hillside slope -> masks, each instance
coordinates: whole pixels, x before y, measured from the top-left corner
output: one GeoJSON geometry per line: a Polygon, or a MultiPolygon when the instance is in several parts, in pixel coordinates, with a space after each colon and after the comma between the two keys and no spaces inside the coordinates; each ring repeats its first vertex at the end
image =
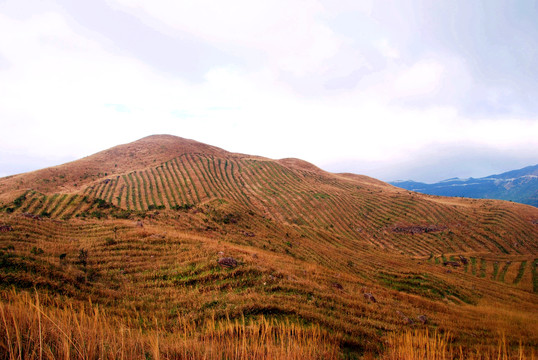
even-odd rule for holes
{"type": "Polygon", "coordinates": [[[284,225],[307,229],[321,236],[346,239],[345,245],[364,245],[416,255],[424,255],[432,253],[480,251],[508,254],[517,254],[537,250],[536,237],[538,233],[532,221],[537,217],[535,209],[500,202],[479,202],[463,199],[447,203],[438,198],[410,193],[364,176],[327,173],[306,162],[290,159],[276,161],[264,158],[232,153],[196,142],[170,136],[153,136],[125,145],[116,147],[72,163],[8,178],[0,179],[0,188],[6,198],[13,198],[13,203],[4,202],[4,209],[9,212],[26,213],[65,220],[83,217],[104,217],[109,212],[129,212],[170,209],[174,210],[224,200],[240,212],[246,209],[284,225]],[[417,231],[404,231],[413,226],[423,227],[419,241],[414,235],[417,231]],[[433,231],[426,230],[426,226],[433,226],[433,231]],[[494,227],[496,235],[491,234],[494,227]]]}
{"type": "Polygon", "coordinates": [[[538,165],[535,165],[497,175],[493,175],[481,178],[460,179],[458,178],[445,180],[437,183],[429,184],[411,181],[402,181],[390,182],[396,186],[405,189],[431,195],[467,197],[471,198],[509,200],[538,207],[538,165]]]}
{"type": "MultiPolygon", "coordinates": [[[[499,329],[506,331],[509,344],[521,343],[528,348],[538,347],[538,335],[531,326],[538,321],[538,208],[500,201],[436,197],[406,191],[365,176],[329,173],[298,159],[274,160],[231,152],[173,136],[151,136],[65,165],[0,179],[0,277],[4,302],[17,305],[18,298],[6,289],[34,289],[55,299],[68,299],[76,309],[90,297],[93,306],[102,306],[121,325],[107,326],[156,331],[152,324],[158,321],[163,354],[172,354],[183,346],[169,340],[180,335],[185,320],[195,322],[198,336],[205,321],[278,321],[281,329],[320,327],[340,354],[382,353],[381,341],[399,330],[434,328],[454,335],[454,345],[466,348],[494,345],[499,329]],[[426,314],[425,325],[416,318],[426,314]],[[233,257],[222,265],[218,260],[233,257]]],[[[153,350],[153,339],[139,346],[153,350]]],[[[48,300],[49,307],[60,300],[48,300]]]]}
{"type": "Polygon", "coordinates": [[[228,153],[221,149],[191,140],[169,135],[153,135],[128,144],[120,145],[73,162],[28,173],[11,176],[0,179],[0,195],[14,190],[31,188],[35,190],[52,193],[59,192],[77,192],[77,188],[108,175],[125,173],[133,169],[147,168],[155,164],[159,164],[165,159],[183,154],[192,154],[201,153],[214,156],[220,154],[224,156],[228,153]]]}

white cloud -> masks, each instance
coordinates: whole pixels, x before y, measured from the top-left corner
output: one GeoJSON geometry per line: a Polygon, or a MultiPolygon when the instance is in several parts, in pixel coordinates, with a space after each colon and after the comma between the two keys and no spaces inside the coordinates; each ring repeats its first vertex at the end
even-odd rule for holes
{"type": "Polygon", "coordinates": [[[321,2],[324,6],[326,10],[332,14],[336,14],[344,12],[351,12],[353,11],[366,14],[367,15],[371,15],[374,7],[374,0],[359,0],[361,1],[353,0],[321,0],[321,2]]]}
{"type": "Polygon", "coordinates": [[[432,60],[421,60],[399,74],[394,81],[394,89],[397,96],[405,97],[436,94],[440,88],[444,79],[445,69],[442,63],[432,60]]]}
{"type": "Polygon", "coordinates": [[[400,53],[397,48],[393,45],[389,43],[390,42],[386,39],[382,39],[375,44],[382,55],[389,59],[399,59],[400,57],[400,53]]]}
{"type": "Polygon", "coordinates": [[[150,2],[139,0],[109,0],[109,3],[134,14],[153,26],[176,35],[182,32],[187,32],[216,46],[225,47],[227,51],[237,51],[240,55],[244,50],[262,52],[269,65],[283,71],[288,71],[299,77],[319,70],[325,61],[335,55],[345,40],[333,32],[323,21],[324,8],[322,4],[314,0],[293,1],[277,0],[251,1],[247,0],[219,1],[204,0],[198,1],[177,1],[155,0],[150,2]]]}
{"type": "MultiPolygon", "coordinates": [[[[188,2],[141,2],[133,0],[114,0],[117,7],[131,11],[161,30],[177,34],[184,31],[229,50],[262,52],[265,59],[247,70],[241,64],[216,66],[207,71],[202,82],[193,84],[176,77],[167,76],[134,57],[110,53],[90,32],[80,33],[71,26],[72,22],[65,14],[49,12],[18,19],[0,14],[0,33],[11,36],[0,36],[0,54],[10,66],[0,68],[0,124],[7,135],[0,144],[0,153],[40,157],[58,158],[58,154],[75,158],[154,133],[169,133],[198,140],[234,151],[278,158],[294,156],[319,164],[328,164],[340,161],[383,164],[388,167],[411,161],[435,146],[458,147],[463,144],[506,149],[517,148],[529,152],[538,152],[536,118],[467,119],[450,103],[436,102],[410,107],[397,101],[403,99],[465,96],[461,89],[470,89],[470,76],[464,62],[456,57],[428,56],[406,63],[396,43],[386,40],[372,39],[372,46],[377,46],[380,53],[391,60],[385,67],[365,75],[343,91],[308,97],[300,95],[280,74],[286,70],[297,76],[311,77],[345,76],[359,68],[373,69],[373,65],[350,39],[340,36],[324,24],[325,5],[332,11],[345,5],[345,1],[322,5],[316,1],[258,3],[234,1],[230,3],[188,2]]],[[[367,14],[371,8],[357,9],[367,14]]]]}
{"type": "Polygon", "coordinates": [[[140,105],[158,108],[160,101],[170,95],[170,85],[135,60],[107,54],[95,41],[77,35],[59,14],[45,13],[26,20],[16,20],[0,15],[0,32],[11,36],[1,37],[0,50],[12,65],[6,71],[0,71],[0,96],[2,100],[0,107],[0,115],[11,127],[14,135],[2,142],[2,147],[26,148],[31,144],[47,143],[44,150],[36,147],[35,151],[72,151],[78,155],[78,150],[68,148],[84,146],[97,150],[98,139],[111,138],[123,133],[133,119],[121,118],[120,114],[112,114],[103,105],[107,103],[118,103],[133,107],[140,105]],[[153,93],[148,93],[148,84],[153,93]]]}

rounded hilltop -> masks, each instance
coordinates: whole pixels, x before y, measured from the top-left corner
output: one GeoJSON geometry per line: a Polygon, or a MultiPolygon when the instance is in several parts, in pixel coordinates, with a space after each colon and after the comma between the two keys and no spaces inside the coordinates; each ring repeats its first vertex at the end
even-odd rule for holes
{"type": "MultiPolygon", "coordinates": [[[[154,134],[129,143],[118,145],[74,161],[59,165],[26,173],[11,176],[0,179],[0,199],[9,199],[15,197],[18,192],[30,189],[48,193],[57,192],[67,193],[80,191],[80,187],[91,183],[100,179],[143,169],[164,163],[169,160],[187,154],[201,154],[225,159],[232,158],[247,158],[261,160],[271,160],[260,156],[232,153],[220,148],[189,139],[167,134],[154,134]]],[[[322,172],[324,171],[302,160],[296,159],[284,159],[279,162],[288,167],[294,167],[315,172],[322,172]]]]}
{"type": "Polygon", "coordinates": [[[6,197],[6,193],[16,191],[31,189],[43,192],[71,192],[78,191],[82,185],[89,183],[104,177],[116,175],[162,163],[178,156],[189,153],[197,153],[225,157],[231,154],[225,150],[189,139],[171,135],[158,134],[145,137],[130,143],[119,145],[86,157],[60,165],[21,174],[15,175],[0,179],[0,197],[6,197]]]}

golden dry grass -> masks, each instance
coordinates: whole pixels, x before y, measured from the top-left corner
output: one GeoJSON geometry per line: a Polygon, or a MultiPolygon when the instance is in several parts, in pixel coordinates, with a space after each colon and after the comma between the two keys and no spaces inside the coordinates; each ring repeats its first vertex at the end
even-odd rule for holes
{"type": "Polygon", "coordinates": [[[76,358],[190,358],[233,358],[322,358],[364,356],[404,356],[397,351],[419,354],[423,346],[454,358],[474,355],[492,359],[501,338],[510,358],[521,348],[527,359],[538,345],[538,274],[537,269],[538,209],[506,202],[440,198],[412,193],[363,176],[330,174],[294,158],[278,161],[232,153],[190,141],[165,136],[147,138],[60,167],[0,180],[0,224],[11,228],[0,234],[0,274],[2,301],[5,358],[17,358],[23,350],[26,357],[76,358]],[[224,255],[235,258],[239,265],[232,269],[221,268],[216,260],[224,255]],[[447,261],[459,261],[460,254],[468,259],[468,265],[453,268],[442,265],[447,261]],[[19,291],[36,291],[41,302],[19,291]],[[363,293],[372,293],[378,302],[368,301],[363,293]],[[429,317],[425,325],[418,321],[419,314],[429,317]]]}
{"type": "Polygon", "coordinates": [[[383,358],[389,360],[419,360],[423,359],[436,360],[457,359],[462,360],[466,359],[471,360],[508,360],[512,359],[527,360],[531,360],[535,359],[535,348],[526,348],[520,343],[516,346],[510,346],[506,341],[504,334],[500,334],[497,340],[497,344],[490,344],[490,346],[477,346],[475,349],[465,348],[453,344],[453,339],[450,333],[441,334],[437,332],[430,333],[428,330],[408,330],[403,332],[392,334],[387,338],[388,350],[383,358]]]}
{"type": "Polygon", "coordinates": [[[8,300],[3,300],[0,304],[0,349],[2,349],[2,358],[11,359],[134,359],[141,358],[166,359],[336,359],[338,352],[338,341],[317,326],[305,328],[288,322],[280,322],[262,317],[256,320],[241,319],[216,321],[212,316],[200,324],[178,318],[177,324],[171,329],[162,328],[156,319],[153,326],[138,326],[126,319],[109,316],[100,308],[91,304],[82,306],[68,302],[61,305],[43,306],[37,294],[33,297],[26,293],[11,293],[8,300]]]}

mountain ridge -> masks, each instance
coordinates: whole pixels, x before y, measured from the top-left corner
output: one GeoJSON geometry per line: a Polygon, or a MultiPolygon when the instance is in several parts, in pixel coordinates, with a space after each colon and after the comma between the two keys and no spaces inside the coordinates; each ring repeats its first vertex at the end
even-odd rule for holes
{"type": "Polygon", "coordinates": [[[480,178],[470,178],[466,179],[454,178],[443,180],[439,182],[430,184],[410,180],[404,181],[397,181],[389,182],[393,185],[404,189],[432,195],[447,196],[460,196],[474,198],[506,200],[507,201],[514,201],[533,206],[538,207],[538,165],[533,165],[499,174],[491,175],[480,178]]]}

